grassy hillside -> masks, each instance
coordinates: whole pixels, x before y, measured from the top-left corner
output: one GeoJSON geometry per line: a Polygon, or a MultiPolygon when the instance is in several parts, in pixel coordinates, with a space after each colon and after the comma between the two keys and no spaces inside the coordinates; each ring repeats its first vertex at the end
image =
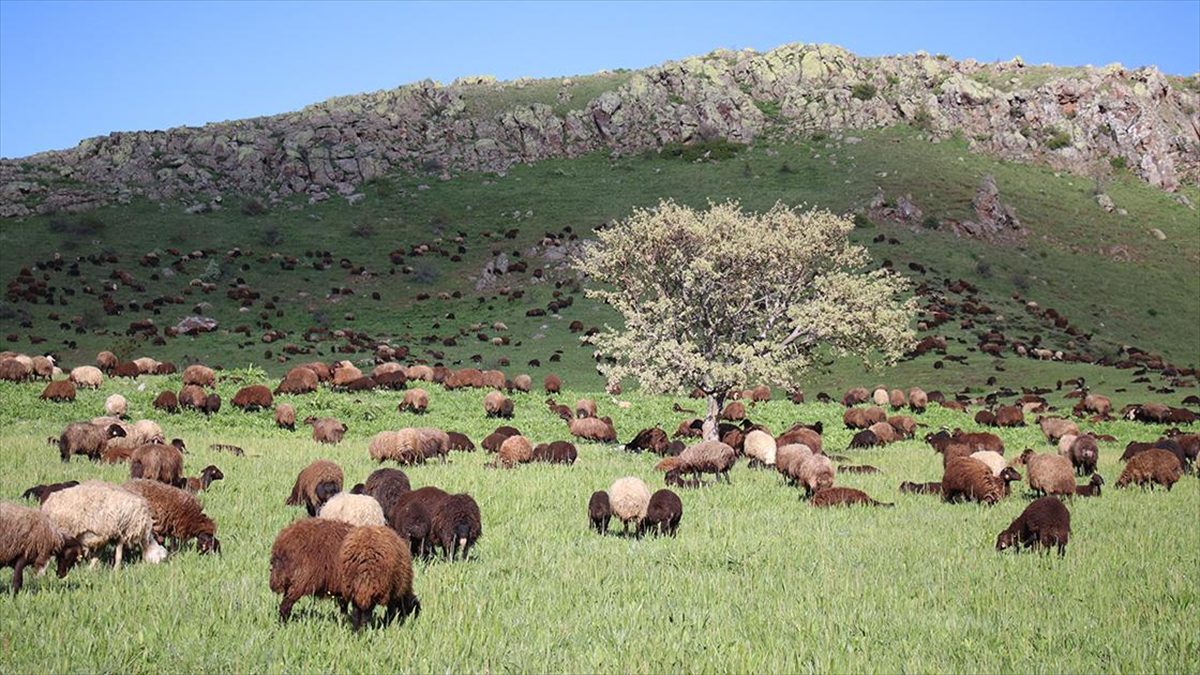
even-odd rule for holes
{"type": "MultiPolygon", "coordinates": [[[[593,327],[617,318],[586,301],[558,262],[543,260],[538,244],[546,232],[586,237],[592,228],[668,197],[699,207],[709,200],[739,199],[747,209],[764,209],[777,200],[847,212],[864,208],[880,188],[889,201],[908,194],[930,219],[971,219],[971,200],[983,174],[994,174],[1004,202],[1013,205],[1030,236],[1017,245],[989,245],[930,228],[864,224],[854,237],[918,283],[968,279],[995,313],[965,332],[955,320],[931,332],[951,337],[951,354],[968,355],[968,366],[933,372],[931,356],[900,367],[906,382],[923,374],[940,385],[981,386],[996,363],[972,354],[975,333],[999,325],[1010,339],[1040,336],[1047,347],[1065,349],[1072,338],[1022,309],[1025,298],[1056,309],[1093,339],[1075,347],[1101,356],[1129,343],[1185,366],[1200,361],[1200,226],[1196,212],[1120,171],[1102,187],[1128,215],[1104,212],[1094,201],[1094,180],[970,154],[964,142],[929,143],[908,128],[854,134],[861,142],[817,137],[804,142],[763,142],[715,161],[695,160],[691,148],[617,159],[601,155],[516,167],[506,175],[463,174],[450,180],[404,175],[373,181],[357,205],[338,198],[317,205],[279,204],[258,215],[231,195],[217,212],[185,215],[183,205],[139,202],[89,213],[0,222],[0,261],[6,280],[59,252],[67,260],[111,251],[118,262],[81,265],[78,278],[56,270],[34,270],[68,305],[5,301],[0,308],[0,330],[9,349],[56,353],[65,364],[88,362],[105,347],[127,358],[144,354],[179,362],[198,360],[233,367],[258,364],[276,373],[284,344],[310,348],[308,354],[287,355],[292,361],[329,358],[334,351],[362,358],[369,343],[329,337],[306,343],[306,328],[349,329],[410,348],[415,358],[454,364],[479,363],[538,375],[552,369],[585,389],[598,386],[590,353],[567,328],[574,319],[593,327]],[[131,321],[151,317],[160,328],[172,325],[202,302],[201,311],[221,322],[217,333],[168,339],[162,346],[125,333],[131,321]],[[62,289],[101,288],[117,269],[129,272],[143,292],[120,282],[111,294],[123,313],[108,317],[95,296],[65,296],[62,289]],[[495,252],[528,261],[528,271],[501,276],[493,287],[476,291],[475,280],[495,252]],[[549,304],[557,283],[574,304],[555,315],[525,317],[526,310],[549,304]],[[243,310],[225,295],[240,280],[262,297],[243,310]],[[405,255],[397,266],[387,254],[422,244],[444,249],[445,254],[405,255]],[[210,256],[163,271],[178,258],[164,251],[209,250],[210,256]],[[163,305],[156,316],[142,305],[159,296],[180,296],[184,303],[163,305]],[[268,324],[287,336],[269,345],[260,340],[268,324]],[[186,288],[195,277],[214,282],[213,293],[186,288]],[[328,269],[313,269],[313,252],[330,252],[328,269]],[[273,254],[297,256],[298,266],[286,272],[273,254]],[[161,253],[159,264],[143,268],[137,261],[152,250],[161,253]],[[509,345],[495,346],[478,337],[508,337],[509,345]],[[59,330],[76,317],[84,332],[59,330]],[[908,269],[912,261],[928,267],[926,276],[908,269]],[[507,324],[507,332],[490,328],[496,320],[507,324]],[[237,246],[244,256],[226,257],[237,246]],[[544,266],[544,281],[532,276],[544,266]]],[[[813,389],[871,378],[892,379],[887,373],[864,375],[855,364],[835,364],[811,376],[813,389]]],[[[1092,366],[1058,365],[1046,373],[1093,373],[1092,366]]],[[[1003,360],[1011,372],[1030,370],[1010,357],[1003,360]]],[[[1128,384],[1120,372],[1095,375],[1128,384]]],[[[1189,187],[1184,193],[1200,203],[1200,191],[1189,187]]]]}

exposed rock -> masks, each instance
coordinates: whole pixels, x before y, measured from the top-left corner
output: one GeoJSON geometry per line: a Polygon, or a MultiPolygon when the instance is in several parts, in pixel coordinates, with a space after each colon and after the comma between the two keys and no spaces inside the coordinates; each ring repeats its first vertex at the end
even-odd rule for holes
{"type": "Polygon", "coordinates": [[[1100,207],[1106,212],[1111,213],[1116,210],[1115,204],[1109,195],[1103,193],[1096,195],[1096,200],[1100,207]]]}
{"type": "Polygon", "coordinates": [[[1013,208],[1001,202],[999,190],[992,175],[985,175],[971,203],[976,213],[977,222],[966,221],[954,224],[954,229],[958,234],[991,241],[1011,239],[1023,236],[1027,233],[1020,223],[1013,208]]]}
{"type": "Polygon", "coordinates": [[[1166,240],[1166,236],[1164,232],[1158,228],[1151,228],[1150,231],[1153,236],[1158,240],[1166,240]]]}
{"type": "Polygon", "coordinates": [[[218,326],[218,322],[209,316],[186,316],[176,324],[175,329],[179,334],[190,335],[214,331],[218,326]]]}

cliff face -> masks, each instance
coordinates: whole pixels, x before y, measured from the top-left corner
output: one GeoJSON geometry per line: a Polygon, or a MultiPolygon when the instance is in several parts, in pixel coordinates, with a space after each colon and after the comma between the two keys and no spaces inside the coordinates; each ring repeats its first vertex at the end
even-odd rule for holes
{"type": "Polygon", "coordinates": [[[1085,173],[1097,163],[1120,162],[1149,183],[1167,190],[1200,180],[1200,79],[1167,78],[1155,69],[1030,67],[1018,61],[988,64],[923,55],[865,58],[828,45],[787,45],[766,53],[721,51],[619,76],[497,83],[485,77],[442,86],[428,81],[392,90],[333,99],[282,115],[152,132],[121,132],[82,141],[76,148],[0,162],[0,217],[82,210],[135,196],[205,198],[223,192],[259,195],[268,199],[303,193],[315,200],[354,193],[358,184],[391,171],[503,170],[514,163],[573,156],[600,149],[631,152],[701,137],[749,142],[766,132],[783,135],[913,124],[936,138],[961,133],[978,151],[1085,173]],[[595,90],[597,80],[613,88],[595,90]]]}

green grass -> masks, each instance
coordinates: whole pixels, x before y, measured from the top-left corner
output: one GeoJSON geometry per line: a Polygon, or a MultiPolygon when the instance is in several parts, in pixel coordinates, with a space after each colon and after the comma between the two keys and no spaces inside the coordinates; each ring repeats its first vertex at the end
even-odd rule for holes
{"type": "MultiPolygon", "coordinates": [[[[583,443],[575,467],[528,465],[503,473],[482,468],[487,453],[453,454],[450,462],[407,469],[413,483],[472,493],[482,508],[484,535],[468,563],[417,563],[415,585],[424,613],[409,625],[351,633],[331,602],[301,601],[289,626],[276,624],[277,598],[267,588],[269,549],[275,534],[302,511],[282,505],[297,471],[323,456],[343,465],[349,484],[363,480],[375,466],[367,457],[367,441],[377,430],[421,423],[466,432],[477,442],[496,425],[481,416],[482,392],[446,392],[433,385],[430,414],[422,418],[395,413],[399,393],[289,397],[301,414],[333,414],[349,424],[350,433],[339,447],[317,446],[305,433],[276,430],[268,412],[248,415],[227,408],[209,421],[193,413],[158,418],[167,434],[186,438],[188,474],[215,462],[227,477],[201,496],[224,544],[220,558],[182,552],[162,565],[73,570],[66,579],[30,579],[21,595],[0,600],[0,670],[8,672],[83,670],[146,672],[162,669],[294,671],[387,669],[401,671],[749,671],[1195,672],[1200,643],[1193,628],[1198,604],[1200,482],[1188,475],[1171,491],[1113,490],[1121,448],[1130,440],[1155,438],[1163,428],[1122,422],[1096,424],[1095,431],[1117,435],[1118,443],[1102,444],[1100,470],[1110,482],[1101,498],[1071,502],[1073,534],[1066,558],[995,553],[994,538],[1028,502],[1020,493],[994,507],[943,504],[933,497],[898,495],[901,480],[938,480],[941,459],[919,441],[905,441],[882,450],[846,452],[854,462],[878,466],[879,475],[839,475],[837,483],[862,489],[897,508],[817,511],[770,473],[735,466],[731,484],[683,492],[684,518],[677,539],[599,537],[587,529],[585,504],[590,493],[625,475],[640,475],[654,490],[663,485],[651,456],[629,456],[614,447],[583,443]],[[207,450],[215,441],[245,448],[244,459],[207,450]]],[[[124,481],[128,467],[93,464],[79,458],[64,466],[44,441],[67,421],[96,415],[110,392],[126,394],[134,417],[148,415],[156,391],[180,386],[174,377],[114,383],[62,406],[36,402],[38,386],[1,383],[0,495],[11,500],[32,484],[66,479],[124,481]]],[[[840,426],[841,406],[774,402],[752,408],[751,417],[776,431],[797,420],[825,422],[827,452],[842,453],[851,435],[840,426]]],[[[695,401],[632,394],[625,410],[600,396],[601,413],[612,415],[622,440],[656,421],[671,429],[680,417],[669,406],[699,407],[695,401]]],[[[537,442],[566,438],[564,425],[546,411],[540,394],[517,395],[516,425],[537,442]]],[[[1026,446],[1049,451],[1035,427],[1002,431],[1010,457],[1026,446]]],[[[935,409],[918,417],[925,425],[975,428],[966,415],[935,409]]],[[[239,377],[258,382],[261,374],[229,372],[218,388],[227,401],[239,377]]],[[[570,390],[558,398],[568,402],[587,393],[570,390]]]]}

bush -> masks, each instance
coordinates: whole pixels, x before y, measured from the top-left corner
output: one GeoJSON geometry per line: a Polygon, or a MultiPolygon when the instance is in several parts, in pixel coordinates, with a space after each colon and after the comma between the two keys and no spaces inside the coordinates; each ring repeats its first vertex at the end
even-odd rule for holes
{"type": "Polygon", "coordinates": [[[732,158],[745,149],[746,145],[729,141],[723,138],[689,143],[672,142],[664,145],[660,153],[661,156],[681,159],[688,162],[703,161],[718,161],[732,158]]]}
{"type": "Polygon", "coordinates": [[[1057,129],[1052,136],[1047,140],[1046,145],[1049,150],[1056,150],[1067,147],[1071,145],[1071,137],[1065,132],[1057,129]]]}
{"type": "Polygon", "coordinates": [[[283,243],[284,239],[282,231],[276,226],[270,226],[263,231],[261,239],[262,243],[267,246],[274,247],[283,243]]]}
{"type": "Polygon", "coordinates": [[[778,121],[782,119],[781,106],[777,101],[757,101],[753,102],[766,118],[771,121],[778,121]]]}
{"type": "Polygon", "coordinates": [[[978,275],[983,278],[990,278],[992,273],[990,262],[983,260],[979,260],[976,265],[975,270],[978,275]]]}
{"type": "Polygon", "coordinates": [[[1114,171],[1121,171],[1127,169],[1127,162],[1125,158],[1121,156],[1116,156],[1114,157],[1110,157],[1109,164],[1114,171]]]}
{"type": "Polygon", "coordinates": [[[266,206],[257,198],[252,198],[242,203],[241,210],[242,215],[251,216],[260,216],[266,214],[268,210],[266,206]]]}
{"type": "Polygon", "coordinates": [[[364,222],[358,222],[352,226],[350,234],[353,236],[361,238],[368,238],[372,237],[376,234],[376,230],[370,223],[364,222]]]}
{"type": "Polygon", "coordinates": [[[874,227],[874,223],[867,218],[864,214],[859,213],[855,213],[852,219],[855,229],[870,229],[874,227]]]}
{"type": "Polygon", "coordinates": [[[927,229],[935,230],[939,229],[941,224],[939,219],[931,215],[926,216],[922,222],[922,226],[927,229]]]}
{"type": "Polygon", "coordinates": [[[1011,281],[1015,287],[1022,291],[1028,291],[1030,284],[1028,277],[1020,272],[1011,276],[1011,281]]]}
{"type": "Polygon", "coordinates": [[[871,83],[863,82],[854,85],[851,91],[853,98],[865,101],[875,97],[877,90],[875,86],[871,83]]]}
{"type": "Polygon", "coordinates": [[[933,127],[933,117],[926,107],[923,105],[916,110],[911,120],[912,126],[923,131],[931,131],[933,127]]]}

